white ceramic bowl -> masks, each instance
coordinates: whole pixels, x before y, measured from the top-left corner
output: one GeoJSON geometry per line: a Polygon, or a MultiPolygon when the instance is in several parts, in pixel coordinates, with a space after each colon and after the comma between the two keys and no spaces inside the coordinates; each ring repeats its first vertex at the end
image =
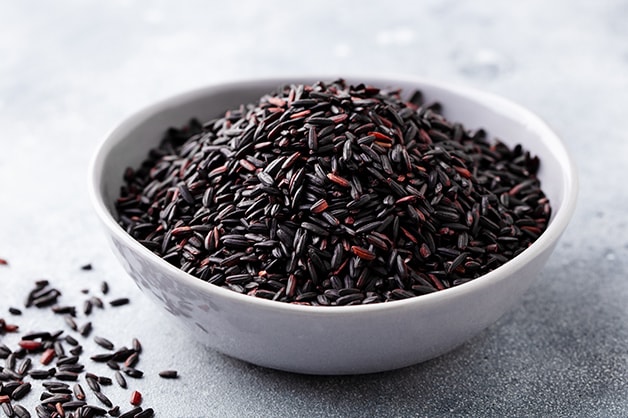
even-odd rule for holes
{"type": "Polygon", "coordinates": [[[498,137],[510,145],[519,143],[541,158],[540,180],[553,208],[552,218],[547,229],[529,249],[489,274],[460,286],[406,300],[362,306],[324,307],[301,306],[255,298],[208,284],[170,265],[138,243],[116,223],[113,203],[119,192],[125,167],[137,167],[151,148],[157,145],[167,127],[184,125],[193,115],[201,119],[215,117],[240,104],[255,101],[262,95],[285,83],[313,83],[316,77],[294,79],[254,80],[221,84],[196,90],[159,102],[126,119],[102,143],[92,163],[90,184],[91,196],[97,212],[112,242],[115,252],[134,281],[156,304],[184,324],[202,343],[227,355],[266,367],[307,374],[354,374],[384,371],[419,363],[447,352],[490,325],[511,308],[533,281],[554,249],[574,210],[577,192],[577,174],[571,159],[557,135],[539,118],[527,110],[507,100],[482,92],[419,79],[346,78],[349,83],[363,82],[381,87],[400,87],[407,93],[419,88],[428,101],[437,100],[444,105],[444,113],[450,120],[463,122],[468,129],[485,128],[491,137],[498,137]]]}

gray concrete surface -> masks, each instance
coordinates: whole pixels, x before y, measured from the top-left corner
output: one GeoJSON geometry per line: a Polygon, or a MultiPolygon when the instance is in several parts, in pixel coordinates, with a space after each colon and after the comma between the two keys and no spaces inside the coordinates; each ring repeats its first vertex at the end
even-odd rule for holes
{"type": "MultiPolygon", "coordinates": [[[[264,1],[202,2],[129,1],[85,2],[66,0],[46,2],[4,0],[0,2],[0,257],[9,260],[9,266],[0,266],[0,316],[19,322],[22,330],[64,328],[63,320],[32,309],[20,318],[8,315],[8,306],[20,306],[34,279],[46,277],[64,292],[62,301],[83,300],[79,289],[88,288],[95,295],[102,279],[110,282],[110,298],[129,294],[131,305],[93,313],[94,332],[125,346],[136,335],[146,348],[139,366],[147,375],[133,384],[161,417],[398,416],[627,416],[628,410],[628,188],[625,181],[628,162],[628,2],[616,0],[500,2],[496,1],[314,2],[264,1]],[[135,288],[110,251],[87,196],[87,165],[98,143],[123,117],[156,100],[186,89],[230,79],[323,72],[333,75],[354,74],[423,76],[484,89],[517,101],[545,118],[563,138],[578,163],[582,186],[577,212],[559,247],[524,300],[496,324],[451,353],[429,362],[390,373],[349,377],[316,377],[293,375],[255,367],[204,349],[159,311],[135,288]],[[182,376],[178,381],[161,381],[155,373],[166,368],[177,368],[182,376]],[[93,263],[93,272],[80,271],[81,264],[93,263]]],[[[104,391],[126,411],[130,392],[112,386],[104,391]]],[[[38,403],[39,387],[22,402],[32,408],[38,403]]],[[[0,341],[15,345],[17,335],[4,335],[0,341]]],[[[89,339],[85,348],[96,350],[89,339]]]]}

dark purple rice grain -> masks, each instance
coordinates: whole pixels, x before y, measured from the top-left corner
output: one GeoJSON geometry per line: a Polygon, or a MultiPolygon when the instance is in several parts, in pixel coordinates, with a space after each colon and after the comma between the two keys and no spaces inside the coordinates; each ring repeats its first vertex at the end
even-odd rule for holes
{"type": "Polygon", "coordinates": [[[139,360],[139,354],[136,352],[134,352],[125,360],[124,365],[125,367],[129,367],[130,368],[135,366],[139,360]]]}
{"type": "Polygon", "coordinates": [[[32,360],[29,358],[25,358],[20,364],[17,370],[17,373],[21,375],[25,375],[29,370],[31,368],[32,360]]]}
{"type": "Polygon", "coordinates": [[[79,333],[83,336],[86,337],[91,333],[92,329],[92,323],[90,322],[88,322],[86,323],[78,329],[79,333]]]}
{"type": "Polygon", "coordinates": [[[364,295],[360,293],[353,293],[355,294],[351,294],[344,296],[340,297],[336,300],[336,304],[340,306],[349,304],[353,302],[357,302],[362,300],[363,298],[364,300],[364,295]]]}
{"type": "Polygon", "coordinates": [[[57,370],[61,372],[69,372],[78,373],[82,372],[85,368],[83,364],[67,364],[65,365],[59,366],[58,365],[57,370]]]}
{"type": "Polygon", "coordinates": [[[13,307],[9,307],[9,312],[13,315],[22,315],[22,311],[20,309],[13,307]]]}
{"type": "Polygon", "coordinates": [[[55,394],[63,394],[70,395],[74,392],[68,388],[58,387],[54,388],[50,388],[48,389],[50,393],[55,394]]]}
{"type": "Polygon", "coordinates": [[[113,370],[118,370],[120,369],[120,365],[116,362],[112,360],[110,360],[106,362],[106,363],[109,368],[113,370]]]}
{"type": "Polygon", "coordinates": [[[42,382],[42,386],[47,389],[56,388],[63,388],[68,389],[69,385],[63,382],[53,381],[44,381],[46,382],[42,382]]]}
{"type": "Polygon", "coordinates": [[[12,351],[9,347],[4,344],[0,343],[0,359],[6,359],[12,352],[12,351]]]}
{"type": "Polygon", "coordinates": [[[50,309],[55,313],[58,314],[68,314],[75,318],[76,314],[76,307],[72,306],[54,306],[50,309]]]}
{"type": "Polygon", "coordinates": [[[59,366],[71,364],[77,364],[79,359],[79,357],[77,356],[67,356],[59,359],[56,364],[59,366]]]}
{"type": "Polygon", "coordinates": [[[135,378],[142,378],[143,376],[143,372],[137,369],[129,367],[122,367],[121,369],[127,376],[135,378]]]}
{"type": "Polygon", "coordinates": [[[77,340],[75,339],[70,335],[66,335],[65,337],[65,341],[69,344],[73,346],[77,346],[79,344],[77,340]]]}
{"type": "Polygon", "coordinates": [[[109,408],[113,407],[113,404],[109,398],[101,392],[99,391],[95,391],[94,394],[98,399],[98,400],[109,408]]]}
{"type": "Polygon", "coordinates": [[[1,404],[2,408],[3,411],[6,416],[10,418],[14,416],[14,410],[10,402],[5,402],[1,404]]]}
{"type": "Polygon", "coordinates": [[[31,418],[31,415],[26,408],[18,404],[19,405],[14,405],[13,408],[15,415],[19,418],[31,418]]]}
{"type": "Polygon", "coordinates": [[[66,381],[76,381],[78,378],[78,373],[67,371],[60,371],[55,374],[55,378],[59,380],[66,381]]]}
{"type": "Polygon", "coordinates": [[[14,372],[17,362],[17,355],[14,351],[8,355],[8,356],[5,362],[5,371],[9,371],[13,370],[14,372]]]}
{"type": "Polygon", "coordinates": [[[30,392],[31,388],[31,383],[27,382],[21,384],[16,388],[12,391],[11,395],[10,395],[13,400],[19,400],[25,396],[26,394],[30,392]]]}
{"type": "Polygon", "coordinates": [[[118,417],[120,414],[120,407],[117,405],[116,405],[108,411],[108,414],[113,417],[118,417]]]}
{"type": "Polygon", "coordinates": [[[166,379],[174,379],[178,378],[178,372],[175,370],[166,370],[159,372],[159,376],[166,379]]]}
{"type": "Polygon", "coordinates": [[[69,351],[71,354],[77,356],[81,354],[83,350],[82,346],[80,345],[77,346],[70,350],[69,351]]]}
{"type": "Polygon", "coordinates": [[[107,353],[104,353],[100,354],[95,354],[89,358],[92,360],[98,363],[104,363],[111,360],[113,358],[113,354],[107,353]]]}
{"type": "Polygon", "coordinates": [[[95,392],[99,392],[101,389],[100,385],[96,376],[88,375],[86,375],[85,379],[87,383],[91,390],[95,392]]]}
{"type": "Polygon", "coordinates": [[[49,370],[42,370],[38,369],[36,370],[30,370],[29,374],[31,378],[37,380],[41,380],[46,379],[50,377],[50,373],[49,370]]]}
{"type": "Polygon", "coordinates": [[[68,402],[72,400],[72,395],[70,394],[57,394],[52,396],[47,396],[44,400],[43,398],[41,404],[50,404],[63,403],[68,402]]]}
{"type": "Polygon", "coordinates": [[[83,305],[83,312],[86,316],[91,314],[93,306],[92,301],[90,300],[86,300],[83,305]]]}
{"type": "Polygon", "coordinates": [[[66,323],[72,330],[76,331],[78,330],[78,326],[72,317],[73,316],[68,315],[64,315],[64,320],[66,323]]]}
{"type": "Polygon", "coordinates": [[[429,285],[414,285],[413,284],[412,289],[415,293],[420,295],[434,292],[437,290],[435,288],[429,285]]]}
{"type": "Polygon", "coordinates": [[[85,393],[81,385],[77,383],[73,387],[73,391],[75,398],[82,401],[85,400],[85,393]]]}
{"type": "Polygon", "coordinates": [[[73,400],[75,401],[70,401],[63,403],[62,404],[63,409],[66,410],[75,410],[86,405],[86,402],[83,400],[73,400]]]}
{"type": "Polygon", "coordinates": [[[112,342],[105,338],[97,336],[94,337],[94,342],[105,349],[112,350],[114,349],[114,345],[112,342]]]}
{"type": "Polygon", "coordinates": [[[115,371],[114,376],[116,381],[121,388],[127,388],[127,384],[126,380],[120,371],[115,371]]]}
{"type": "Polygon", "coordinates": [[[142,347],[141,343],[138,338],[133,338],[132,341],[132,347],[135,352],[140,353],[141,353],[142,349],[142,347]]]}
{"type": "Polygon", "coordinates": [[[98,381],[101,385],[106,386],[108,386],[112,384],[112,379],[108,377],[104,376],[98,376],[98,381]]]}
{"type": "Polygon", "coordinates": [[[125,305],[129,303],[131,301],[127,298],[117,298],[119,299],[115,299],[109,302],[111,306],[116,307],[125,305]]]}
{"type": "Polygon", "coordinates": [[[50,418],[52,415],[51,411],[48,410],[45,405],[37,405],[35,408],[36,413],[39,418],[50,418]]]}

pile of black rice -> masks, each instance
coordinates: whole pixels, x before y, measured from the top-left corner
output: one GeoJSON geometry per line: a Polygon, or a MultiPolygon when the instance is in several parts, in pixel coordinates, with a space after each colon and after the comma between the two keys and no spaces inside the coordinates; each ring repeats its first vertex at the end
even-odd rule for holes
{"type": "Polygon", "coordinates": [[[439,103],[424,104],[421,92],[413,92],[405,100],[400,89],[382,89],[362,84],[351,85],[341,80],[306,85],[287,85],[253,103],[226,112],[224,116],[202,123],[193,118],[186,127],[169,129],[159,147],[151,150],[140,168],[125,170],[125,183],[116,202],[120,225],[133,237],[163,259],[202,280],[244,294],[284,302],[312,305],[346,305],[374,303],[408,298],[463,284],[499,267],[529,247],[546,228],[552,209],[537,180],[539,159],[518,145],[512,148],[497,139],[489,140],[484,129],[468,130],[459,123],[448,121],[440,112],[439,103]]]}
{"type": "MultiPolygon", "coordinates": [[[[75,303],[62,305],[62,291],[55,287],[46,279],[38,279],[26,298],[24,311],[16,307],[8,307],[9,317],[5,318],[0,311],[0,360],[5,360],[0,367],[0,407],[6,417],[29,418],[35,415],[39,418],[88,418],[106,416],[125,418],[151,418],[156,414],[152,407],[141,406],[144,397],[137,389],[132,392],[129,400],[130,406],[113,397],[116,391],[108,388],[115,381],[110,376],[93,374],[95,363],[106,363],[120,389],[132,388],[135,380],[144,378],[144,372],[135,367],[141,362],[142,345],[137,338],[133,338],[131,346],[115,346],[113,342],[101,336],[94,336],[93,341],[102,349],[97,353],[91,352],[87,340],[98,327],[91,319],[97,310],[121,307],[131,303],[128,297],[109,298],[109,286],[107,282],[101,282],[102,298],[94,294],[87,288],[80,290],[85,296],[80,310],[75,303]],[[42,310],[48,314],[41,320],[34,322],[35,326],[45,325],[48,330],[37,330],[24,333],[14,321],[23,318],[22,322],[33,325],[33,309],[42,310]],[[31,392],[36,392],[39,399],[34,408],[34,414],[25,407],[26,403],[34,403],[31,392]],[[54,328],[61,318],[69,330],[54,328]],[[9,337],[5,338],[5,334],[14,334],[19,340],[9,337]],[[83,387],[82,380],[88,385],[83,387]]],[[[178,379],[177,370],[162,370],[158,375],[165,379],[178,379]]],[[[87,271],[93,269],[90,263],[81,268],[87,271]]],[[[0,265],[9,265],[6,260],[0,259],[0,265]]]]}

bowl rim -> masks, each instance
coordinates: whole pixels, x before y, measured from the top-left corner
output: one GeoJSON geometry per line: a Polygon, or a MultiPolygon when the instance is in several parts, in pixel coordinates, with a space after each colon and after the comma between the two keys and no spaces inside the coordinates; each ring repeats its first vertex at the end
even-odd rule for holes
{"type": "Polygon", "coordinates": [[[499,109],[511,117],[515,116],[527,126],[532,126],[554,154],[558,156],[557,160],[564,177],[561,194],[562,204],[557,210],[552,206],[553,216],[546,230],[523,252],[499,267],[475,279],[460,285],[427,294],[401,300],[363,305],[337,306],[310,306],[269,300],[238,293],[206,282],[170,264],[139,243],[120,226],[108,208],[101,191],[104,176],[103,168],[111,150],[126,137],[119,134],[139,125],[149,116],[171,107],[173,103],[187,102],[192,99],[231,89],[262,84],[273,84],[277,86],[284,84],[309,82],[313,80],[336,80],[338,76],[304,74],[300,76],[234,79],[207,85],[163,98],[127,116],[105,135],[97,147],[89,164],[88,187],[89,196],[98,217],[111,234],[146,257],[152,260],[183,283],[217,298],[225,298],[234,302],[254,305],[260,309],[266,309],[326,316],[353,313],[378,312],[401,309],[409,306],[439,304],[469,293],[474,293],[505,279],[541,254],[544,250],[558,240],[566,228],[575,210],[577,200],[579,179],[574,161],[561,139],[543,119],[523,106],[501,96],[474,88],[428,78],[398,75],[391,76],[347,75],[341,78],[348,80],[363,80],[367,84],[393,86],[395,82],[423,86],[443,90],[470,100],[480,102],[492,109],[499,109]]]}

